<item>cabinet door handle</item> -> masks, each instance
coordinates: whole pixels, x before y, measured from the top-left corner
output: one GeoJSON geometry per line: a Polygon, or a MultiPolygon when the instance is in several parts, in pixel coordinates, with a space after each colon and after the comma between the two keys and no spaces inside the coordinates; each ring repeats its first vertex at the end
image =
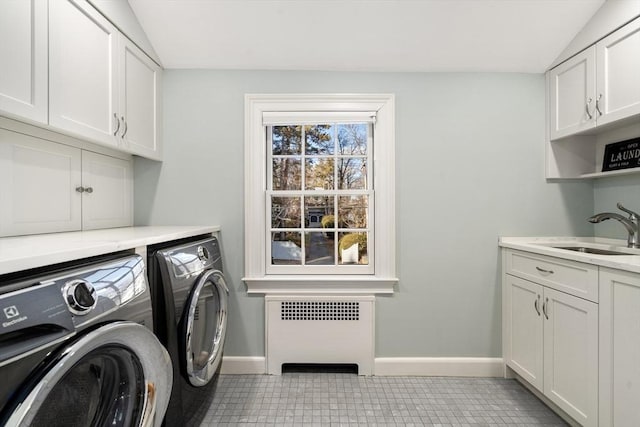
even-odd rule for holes
{"type": "Polygon", "coordinates": [[[116,121],[117,126],[113,134],[115,136],[116,136],[120,129],[120,120],[117,116],[116,113],[113,113],[113,115],[116,121]]]}
{"type": "Polygon", "coordinates": [[[590,121],[593,117],[591,113],[589,111],[589,106],[593,99],[590,97],[587,101],[586,105],[585,106],[585,111],[590,121]]]}
{"type": "Polygon", "coordinates": [[[538,315],[539,317],[541,313],[539,307],[540,299],[540,295],[538,295],[536,300],[534,302],[534,307],[538,315]]]}
{"type": "Polygon", "coordinates": [[[128,129],[128,124],[124,117],[122,116],[121,118],[124,124],[124,130],[122,135],[121,138],[124,138],[127,133],[128,129]]]}
{"type": "Polygon", "coordinates": [[[601,100],[603,95],[601,94],[599,94],[598,98],[596,101],[595,110],[597,111],[598,115],[598,116],[602,116],[603,114],[600,109],[600,108],[599,104],[601,100]]]}
{"type": "Polygon", "coordinates": [[[552,270],[548,270],[541,268],[537,266],[536,265],[536,270],[540,272],[541,273],[548,274],[552,274],[555,272],[552,270]]]}
{"type": "Polygon", "coordinates": [[[547,299],[549,298],[545,298],[545,302],[543,304],[543,312],[546,319],[548,320],[549,318],[547,310],[549,300],[547,299]]]}
{"type": "Polygon", "coordinates": [[[93,192],[93,188],[91,187],[87,187],[83,190],[87,193],[91,194],[93,192]]]}
{"type": "Polygon", "coordinates": [[[75,191],[81,193],[85,192],[85,188],[81,186],[79,186],[75,188],[75,191]]]}

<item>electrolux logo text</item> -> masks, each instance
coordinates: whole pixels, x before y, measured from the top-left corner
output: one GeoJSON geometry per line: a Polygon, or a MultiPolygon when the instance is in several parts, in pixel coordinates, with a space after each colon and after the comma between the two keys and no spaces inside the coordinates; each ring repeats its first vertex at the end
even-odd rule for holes
{"type": "Polygon", "coordinates": [[[16,306],[10,306],[3,309],[4,314],[7,319],[13,319],[6,322],[3,322],[2,325],[5,328],[21,322],[28,319],[28,316],[17,317],[20,316],[19,311],[16,306]]]}

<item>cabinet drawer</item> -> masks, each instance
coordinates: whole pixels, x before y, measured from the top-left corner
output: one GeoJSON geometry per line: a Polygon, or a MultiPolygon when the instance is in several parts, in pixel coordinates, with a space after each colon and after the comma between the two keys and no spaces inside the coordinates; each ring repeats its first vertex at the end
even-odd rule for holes
{"type": "Polygon", "coordinates": [[[505,269],[506,273],[550,287],[563,292],[598,303],[598,267],[594,265],[524,252],[507,250],[505,258],[505,269]]]}

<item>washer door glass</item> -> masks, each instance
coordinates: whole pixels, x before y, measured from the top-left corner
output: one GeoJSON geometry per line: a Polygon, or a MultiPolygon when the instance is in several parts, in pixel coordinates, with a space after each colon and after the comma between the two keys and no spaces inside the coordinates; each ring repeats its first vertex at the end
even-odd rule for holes
{"type": "Polygon", "coordinates": [[[5,425],[26,426],[68,427],[107,426],[130,427],[159,425],[168,402],[168,394],[172,384],[170,361],[167,353],[147,328],[132,322],[115,322],[92,331],[78,339],[51,357],[21,390],[15,400],[15,406],[5,425]]]}
{"type": "Polygon", "coordinates": [[[222,273],[217,270],[207,270],[198,280],[190,295],[185,307],[184,338],[184,353],[187,377],[190,383],[195,386],[205,386],[215,375],[221,362],[223,346],[226,332],[228,290],[222,273]]]}
{"type": "Polygon", "coordinates": [[[32,422],[34,426],[64,427],[73,426],[94,426],[111,425],[134,426],[140,423],[144,407],[145,386],[143,370],[140,362],[136,356],[126,349],[113,346],[104,346],[88,354],[68,371],[55,386],[34,417],[32,422]]]}

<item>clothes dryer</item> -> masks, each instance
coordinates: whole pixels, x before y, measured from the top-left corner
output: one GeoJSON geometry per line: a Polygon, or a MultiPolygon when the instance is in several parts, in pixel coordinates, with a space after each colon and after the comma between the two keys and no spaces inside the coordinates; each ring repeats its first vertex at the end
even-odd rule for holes
{"type": "Polygon", "coordinates": [[[40,269],[33,275],[0,277],[0,372],[3,384],[0,388],[0,426],[85,427],[89,426],[148,427],[160,425],[167,405],[172,384],[171,363],[168,354],[152,332],[151,298],[145,275],[145,260],[137,255],[122,254],[52,271],[40,269]]]}
{"type": "Polygon", "coordinates": [[[228,290],[223,273],[221,249],[217,237],[210,236],[202,239],[152,247],[148,253],[150,268],[150,279],[154,303],[154,319],[158,338],[166,347],[172,359],[175,382],[165,420],[166,427],[200,425],[213,399],[221,364],[227,324],[228,290]]]}

